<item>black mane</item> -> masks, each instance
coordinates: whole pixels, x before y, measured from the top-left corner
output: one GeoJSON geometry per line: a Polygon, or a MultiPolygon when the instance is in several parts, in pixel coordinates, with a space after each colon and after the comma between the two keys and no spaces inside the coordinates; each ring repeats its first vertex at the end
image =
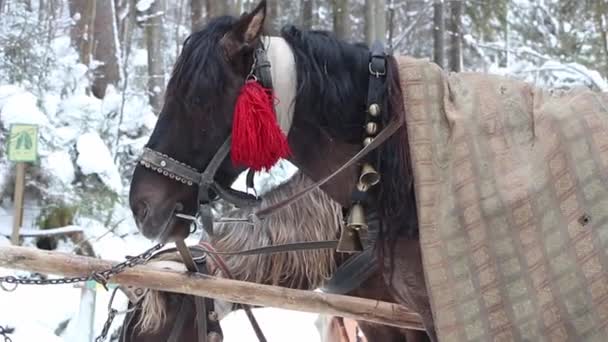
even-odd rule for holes
{"type": "MultiPolygon", "coordinates": [[[[333,136],[350,143],[360,143],[362,139],[368,83],[369,48],[363,44],[349,44],[338,39],[331,33],[323,31],[302,31],[292,26],[286,26],[281,33],[291,47],[295,55],[298,78],[298,90],[296,98],[296,112],[310,115],[310,122],[318,123],[333,136]]],[[[416,236],[418,227],[412,174],[407,136],[404,107],[396,61],[391,57],[388,62],[387,83],[387,94],[384,108],[388,109],[383,119],[384,124],[393,119],[403,120],[404,125],[397,133],[380,147],[376,155],[378,169],[382,176],[378,207],[385,221],[383,235],[396,242],[397,235],[416,236]]]]}
{"type": "Polygon", "coordinates": [[[281,35],[291,47],[295,57],[298,81],[295,111],[299,113],[306,113],[311,116],[309,120],[320,125],[333,136],[350,143],[357,143],[361,141],[361,134],[364,121],[365,101],[367,93],[368,75],[358,71],[367,69],[369,58],[369,50],[364,44],[348,44],[336,38],[332,33],[323,31],[302,31],[291,25],[282,28],[281,35]]]}
{"type": "Polygon", "coordinates": [[[181,54],[175,64],[172,76],[167,87],[167,96],[175,96],[191,102],[195,102],[199,105],[213,105],[205,103],[200,103],[199,98],[204,95],[205,100],[222,98],[226,85],[225,70],[229,70],[220,46],[220,40],[238,19],[228,16],[223,16],[212,20],[200,30],[191,34],[184,42],[181,54]]]}

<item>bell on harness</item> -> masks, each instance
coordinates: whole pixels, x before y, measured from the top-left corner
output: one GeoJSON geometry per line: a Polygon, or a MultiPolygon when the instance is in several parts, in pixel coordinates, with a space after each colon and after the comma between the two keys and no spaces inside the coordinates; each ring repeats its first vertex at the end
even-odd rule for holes
{"type": "Polygon", "coordinates": [[[336,248],[337,252],[344,252],[349,253],[362,251],[363,249],[359,233],[359,229],[367,229],[365,214],[363,207],[360,203],[356,203],[350,209],[346,225],[343,229],[337,246],[336,248]]]}

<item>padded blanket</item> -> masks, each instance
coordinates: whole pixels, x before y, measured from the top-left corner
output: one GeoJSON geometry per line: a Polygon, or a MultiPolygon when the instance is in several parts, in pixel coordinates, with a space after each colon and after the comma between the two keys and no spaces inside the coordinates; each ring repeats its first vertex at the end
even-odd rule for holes
{"type": "Polygon", "coordinates": [[[401,85],[404,96],[409,144],[413,163],[423,261],[434,319],[440,341],[608,341],[608,95],[581,89],[560,93],[553,93],[516,80],[478,73],[448,74],[430,62],[406,57],[398,57],[401,85]]]}

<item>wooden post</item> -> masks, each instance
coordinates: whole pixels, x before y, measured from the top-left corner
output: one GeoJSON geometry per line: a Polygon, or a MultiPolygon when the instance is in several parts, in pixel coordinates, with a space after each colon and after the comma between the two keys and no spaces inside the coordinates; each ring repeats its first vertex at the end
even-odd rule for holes
{"type": "MultiPolygon", "coordinates": [[[[347,296],[292,289],[213,277],[204,275],[165,270],[151,265],[144,265],[128,269],[110,279],[114,283],[142,288],[221,299],[230,302],[325,314],[410,329],[423,330],[420,316],[397,304],[347,296]]],[[[51,274],[58,274],[68,276],[81,276],[112,267],[113,262],[87,257],[39,250],[31,248],[9,246],[0,248],[0,267],[18,269],[51,274]]]]}
{"type": "Polygon", "coordinates": [[[14,195],[14,208],[13,227],[12,231],[11,240],[13,245],[19,245],[19,231],[23,224],[23,204],[24,200],[25,180],[25,162],[17,162],[16,165],[16,173],[14,195]]]}

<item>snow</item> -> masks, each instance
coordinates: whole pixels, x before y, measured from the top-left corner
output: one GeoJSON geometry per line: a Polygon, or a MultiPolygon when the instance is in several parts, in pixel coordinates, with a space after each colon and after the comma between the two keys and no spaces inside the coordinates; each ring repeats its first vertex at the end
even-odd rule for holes
{"type": "Polygon", "coordinates": [[[117,193],[121,193],[122,189],[121,177],[116,166],[113,161],[112,155],[102,139],[97,133],[89,132],[82,135],[78,138],[76,146],[78,153],[78,157],[76,162],[80,169],[85,175],[92,174],[97,174],[104,183],[112,190],[117,193]]]}
{"type": "Polygon", "coordinates": [[[64,151],[57,151],[51,153],[43,159],[43,167],[49,172],[55,176],[57,180],[58,180],[64,184],[67,185],[73,182],[75,177],[75,172],[70,155],[64,151]]]}
{"type": "Polygon", "coordinates": [[[150,8],[154,3],[155,0],[139,0],[136,5],[137,10],[141,12],[144,12],[150,9],[150,8]]]}
{"type": "MultiPolygon", "coordinates": [[[[253,311],[256,318],[260,322],[260,327],[269,341],[310,342],[320,341],[320,335],[315,323],[319,316],[318,314],[300,312],[267,308],[260,308],[253,311]]],[[[256,335],[250,325],[248,325],[248,320],[244,311],[241,310],[228,314],[221,322],[222,330],[224,334],[224,342],[257,341],[256,335]]]]}
{"type": "Polygon", "coordinates": [[[6,126],[10,126],[12,124],[33,124],[43,126],[48,125],[48,119],[40,110],[37,105],[37,99],[34,95],[27,91],[20,91],[10,86],[8,89],[0,89],[0,119],[6,126]],[[3,96],[3,92],[9,93],[3,96]]]}

